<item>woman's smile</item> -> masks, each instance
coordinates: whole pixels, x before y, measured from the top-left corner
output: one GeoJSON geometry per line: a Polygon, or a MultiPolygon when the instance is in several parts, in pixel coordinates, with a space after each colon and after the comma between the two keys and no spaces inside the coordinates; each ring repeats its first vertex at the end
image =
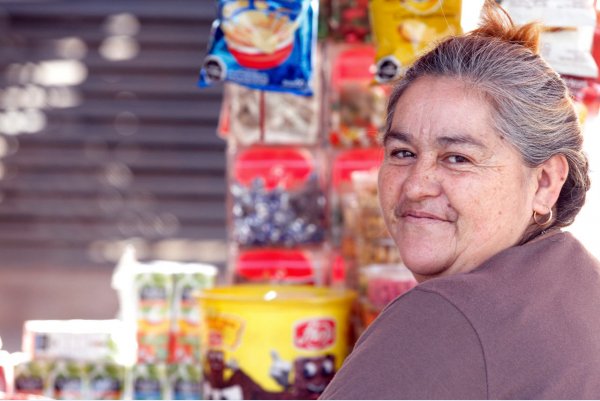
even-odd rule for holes
{"type": "Polygon", "coordinates": [[[427,210],[412,209],[408,209],[404,210],[400,207],[399,213],[396,214],[397,218],[401,219],[405,222],[409,224],[425,224],[444,223],[448,223],[450,222],[445,216],[427,211],[427,210]]]}

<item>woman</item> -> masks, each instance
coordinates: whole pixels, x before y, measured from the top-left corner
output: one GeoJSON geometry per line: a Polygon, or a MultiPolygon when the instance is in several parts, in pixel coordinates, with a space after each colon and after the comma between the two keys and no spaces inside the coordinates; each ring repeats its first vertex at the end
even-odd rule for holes
{"type": "Polygon", "coordinates": [[[325,399],[411,399],[600,398],[600,265],[573,236],[559,229],[570,224],[583,205],[589,185],[588,162],[582,151],[582,133],[564,82],[538,55],[538,34],[535,24],[515,28],[507,14],[490,0],[485,5],[480,28],[466,35],[447,39],[417,61],[402,78],[389,100],[387,128],[383,140],[385,158],[379,173],[379,197],[384,218],[406,264],[421,284],[391,303],[367,329],[321,398],[325,399]]]}

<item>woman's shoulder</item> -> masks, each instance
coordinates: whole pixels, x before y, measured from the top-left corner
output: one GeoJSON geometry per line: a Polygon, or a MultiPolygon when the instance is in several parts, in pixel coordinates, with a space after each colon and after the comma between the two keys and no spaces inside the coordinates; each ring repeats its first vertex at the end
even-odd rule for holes
{"type": "Polygon", "coordinates": [[[360,338],[352,352],[323,395],[322,399],[487,399],[487,384],[483,351],[477,335],[463,314],[441,296],[414,288],[393,301],[367,329],[360,338]]]}
{"type": "Polygon", "coordinates": [[[417,286],[420,290],[439,294],[450,300],[460,299],[466,296],[471,303],[475,296],[489,297],[496,293],[505,298],[510,292],[520,292],[519,288],[536,288],[541,278],[570,278],[592,274],[600,268],[600,263],[571,233],[558,230],[554,230],[524,244],[509,248],[499,253],[468,273],[464,273],[432,279],[417,286]]]}

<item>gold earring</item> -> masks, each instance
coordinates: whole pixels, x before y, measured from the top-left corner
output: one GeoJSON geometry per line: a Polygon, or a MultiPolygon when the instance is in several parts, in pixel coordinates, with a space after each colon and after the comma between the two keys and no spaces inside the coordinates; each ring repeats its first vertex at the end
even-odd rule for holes
{"type": "Polygon", "coordinates": [[[545,221],[541,222],[539,220],[539,216],[535,210],[533,213],[533,219],[536,224],[540,226],[544,226],[548,224],[552,221],[553,215],[552,209],[549,209],[549,213],[546,215],[541,215],[544,216],[548,216],[545,221]]]}

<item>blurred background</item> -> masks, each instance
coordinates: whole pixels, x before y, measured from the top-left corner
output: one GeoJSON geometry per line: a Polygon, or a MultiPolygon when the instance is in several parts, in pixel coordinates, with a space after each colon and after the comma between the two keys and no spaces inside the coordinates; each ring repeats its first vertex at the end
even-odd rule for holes
{"type": "Polygon", "coordinates": [[[225,142],[216,135],[221,99],[221,87],[200,89],[195,85],[205,52],[211,24],[217,12],[214,0],[67,0],[25,1],[0,1],[0,335],[8,352],[20,350],[23,320],[31,319],[104,319],[117,317],[118,299],[110,284],[113,270],[126,242],[134,243],[139,259],[163,259],[207,262],[221,267],[225,261],[225,142]]]}

